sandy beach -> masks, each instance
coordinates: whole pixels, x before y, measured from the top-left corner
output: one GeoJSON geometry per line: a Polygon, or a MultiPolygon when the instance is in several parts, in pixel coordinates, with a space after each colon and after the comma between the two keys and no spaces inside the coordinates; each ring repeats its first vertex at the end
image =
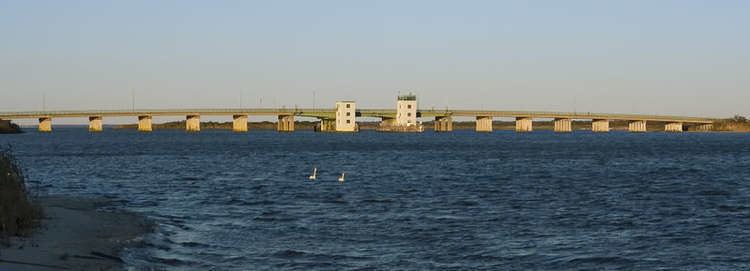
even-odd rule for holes
{"type": "Polygon", "coordinates": [[[103,207],[111,206],[112,202],[106,199],[72,198],[64,197],[45,197],[38,199],[44,209],[44,217],[41,227],[29,238],[12,238],[10,247],[0,247],[0,271],[21,270],[121,270],[123,263],[119,256],[123,248],[140,244],[144,234],[150,231],[152,225],[141,216],[129,212],[118,210],[102,210],[103,207]]]}

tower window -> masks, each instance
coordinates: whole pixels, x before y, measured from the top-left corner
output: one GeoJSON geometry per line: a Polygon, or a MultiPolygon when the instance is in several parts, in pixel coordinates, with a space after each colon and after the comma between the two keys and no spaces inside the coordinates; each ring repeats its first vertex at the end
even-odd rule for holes
{"type": "Polygon", "coordinates": [[[346,112],[346,116],[351,116],[351,112],[346,112]]]}
{"type": "Polygon", "coordinates": [[[350,120],[346,120],[346,123],[349,124],[352,122],[350,120]]]}
{"type": "Polygon", "coordinates": [[[407,113],[407,116],[410,117],[411,117],[411,113],[407,113]]]}
{"type": "Polygon", "coordinates": [[[410,109],[412,108],[412,105],[408,104],[410,105],[407,105],[407,108],[410,109]]]}
{"type": "Polygon", "coordinates": [[[350,108],[351,106],[351,104],[346,104],[346,108],[350,108]]]}

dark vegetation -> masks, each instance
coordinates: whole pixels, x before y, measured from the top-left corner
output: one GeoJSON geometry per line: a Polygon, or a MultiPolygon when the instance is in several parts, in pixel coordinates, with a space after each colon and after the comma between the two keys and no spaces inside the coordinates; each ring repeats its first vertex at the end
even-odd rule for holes
{"type": "Polygon", "coordinates": [[[714,123],[714,131],[725,131],[746,132],[750,132],[750,120],[743,116],[736,115],[732,118],[728,119],[719,120],[714,123]]]}
{"type": "Polygon", "coordinates": [[[30,235],[32,230],[39,225],[42,214],[41,207],[31,199],[30,192],[26,185],[26,180],[22,170],[19,165],[18,162],[12,154],[10,147],[0,149],[0,244],[9,245],[9,237],[14,236],[26,236],[30,235]]]}
{"type": "Polygon", "coordinates": [[[21,133],[22,131],[18,125],[8,120],[0,120],[0,134],[17,133],[21,133]]]}

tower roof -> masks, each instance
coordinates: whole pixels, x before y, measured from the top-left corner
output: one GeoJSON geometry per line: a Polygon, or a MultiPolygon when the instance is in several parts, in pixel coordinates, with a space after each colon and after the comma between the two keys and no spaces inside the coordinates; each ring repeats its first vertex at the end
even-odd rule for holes
{"type": "Polygon", "coordinates": [[[416,95],[415,95],[410,92],[409,94],[403,95],[399,95],[398,98],[399,101],[416,101],[416,95]]]}

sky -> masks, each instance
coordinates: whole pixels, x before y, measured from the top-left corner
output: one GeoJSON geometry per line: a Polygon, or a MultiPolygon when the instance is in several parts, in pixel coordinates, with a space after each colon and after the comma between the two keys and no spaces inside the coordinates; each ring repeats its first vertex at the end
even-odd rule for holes
{"type": "Polygon", "coordinates": [[[611,1],[323,1],[22,1],[0,0],[0,111],[103,109],[160,108],[231,107],[333,107],[336,100],[355,100],[359,108],[392,108],[399,93],[417,93],[421,108],[446,108],[659,114],[722,117],[750,113],[750,1],[635,0],[611,1]]]}

